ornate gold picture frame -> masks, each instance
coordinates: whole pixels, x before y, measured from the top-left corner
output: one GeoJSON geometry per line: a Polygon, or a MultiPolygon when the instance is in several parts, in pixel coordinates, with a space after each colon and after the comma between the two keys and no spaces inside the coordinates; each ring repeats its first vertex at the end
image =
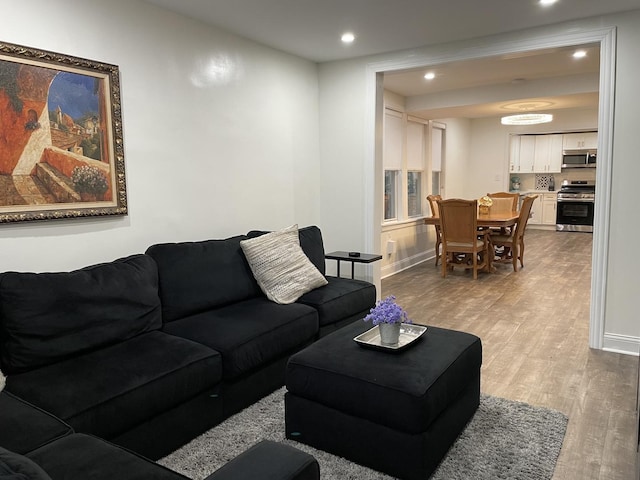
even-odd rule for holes
{"type": "Polygon", "coordinates": [[[127,213],[127,203],[120,95],[119,70],[117,66],[61,54],[0,42],[0,223],[94,216],[123,215],[127,213]]]}

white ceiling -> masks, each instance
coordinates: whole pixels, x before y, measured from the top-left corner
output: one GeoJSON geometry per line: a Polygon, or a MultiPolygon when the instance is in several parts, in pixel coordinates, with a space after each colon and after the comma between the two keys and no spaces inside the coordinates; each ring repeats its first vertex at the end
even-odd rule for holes
{"type": "MultiPolygon", "coordinates": [[[[317,62],[331,61],[462,40],[640,8],[640,0],[559,0],[554,6],[542,7],[537,0],[222,0],[144,0],[148,2],[280,50],[317,62]],[[357,36],[355,42],[347,47],[340,42],[340,35],[349,29],[357,36]]],[[[407,96],[508,84],[515,78],[524,78],[523,84],[545,78],[574,75],[583,71],[598,72],[597,51],[592,51],[588,60],[580,64],[567,60],[565,52],[545,52],[524,58],[500,58],[438,66],[435,80],[430,83],[424,82],[421,72],[385,75],[385,88],[407,96]]],[[[438,111],[438,116],[487,116],[499,112],[504,101],[438,111]]],[[[556,108],[564,108],[597,105],[597,94],[582,92],[577,95],[540,99],[553,102],[556,108]]],[[[521,98],[525,101],[536,101],[537,97],[521,98]]]]}
{"type": "Polygon", "coordinates": [[[535,0],[145,0],[154,4],[245,37],[280,50],[318,62],[329,61],[474,38],[593,16],[636,9],[640,8],[640,0],[560,0],[554,6],[542,7],[535,0]],[[345,47],[340,43],[340,34],[349,29],[358,37],[352,45],[345,47]]]}

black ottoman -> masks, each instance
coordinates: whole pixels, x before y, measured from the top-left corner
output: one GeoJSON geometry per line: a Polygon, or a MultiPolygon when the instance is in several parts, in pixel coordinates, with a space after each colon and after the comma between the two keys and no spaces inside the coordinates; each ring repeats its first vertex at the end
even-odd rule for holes
{"type": "Polygon", "coordinates": [[[399,478],[427,480],[479,406],[482,347],[480,338],[467,333],[431,327],[410,347],[395,353],[366,349],[355,343],[352,338],[372,327],[368,323],[356,322],[321,339],[291,357],[286,370],[285,416],[287,437],[399,478]]]}

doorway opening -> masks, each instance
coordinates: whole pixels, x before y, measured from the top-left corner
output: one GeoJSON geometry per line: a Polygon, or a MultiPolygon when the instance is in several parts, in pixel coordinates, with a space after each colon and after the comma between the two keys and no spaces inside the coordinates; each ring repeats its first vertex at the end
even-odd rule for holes
{"type": "MultiPolygon", "coordinates": [[[[611,161],[614,87],[615,28],[610,28],[553,36],[535,37],[517,42],[504,41],[482,47],[462,49],[455,52],[418,55],[368,65],[369,118],[371,122],[370,135],[370,156],[375,166],[372,176],[372,212],[381,211],[382,186],[373,181],[382,170],[382,144],[379,125],[384,107],[384,76],[416,69],[424,69],[431,66],[478,61],[509,55],[519,56],[534,55],[538,52],[553,49],[565,49],[571,47],[592,45],[599,48],[598,101],[597,120],[598,134],[598,165],[597,174],[598,194],[595,213],[593,238],[589,341],[590,348],[602,349],[604,337],[604,304],[606,289],[606,278],[609,225],[609,212],[611,181],[611,161]]],[[[380,248],[381,226],[377,215],[370,215],[367,231],[371,232],[371,248],[380,248]]]]}

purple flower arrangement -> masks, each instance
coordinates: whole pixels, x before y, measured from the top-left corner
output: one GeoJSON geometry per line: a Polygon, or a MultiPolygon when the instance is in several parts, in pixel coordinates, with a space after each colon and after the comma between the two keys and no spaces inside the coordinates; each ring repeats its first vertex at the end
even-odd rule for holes
{"type": "Polygon", "coordinates": [[[382,323],[412,323],[404,309],[395,303],[396,296],[391,295],[377,302],[375,307],[371,309],[369,314],[364,318],[364,322],[371,321],[373,325],[378,325],[382,323]]]}

